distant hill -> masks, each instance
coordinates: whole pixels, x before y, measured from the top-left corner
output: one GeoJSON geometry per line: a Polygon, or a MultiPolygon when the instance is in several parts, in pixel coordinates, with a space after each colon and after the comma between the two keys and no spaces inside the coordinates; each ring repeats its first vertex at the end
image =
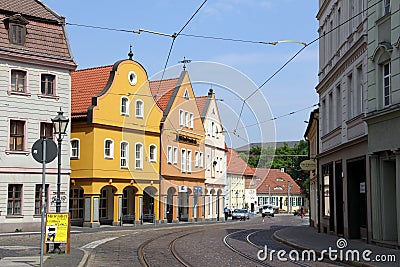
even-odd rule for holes
{"type": "Polygon", "coordinates": [[[241,153],[241,152],[248,153],[252,147],[261,146],[265,148],[270,147],[279,147],[284,145],[284,143],[287,143],[289,147],[293,148],[295,145],[299,144],[300,141],[279,141],[281,142],[276,142],[257,143],[250,143],[248,144],[234,149],[236,152],[241,153]]]}

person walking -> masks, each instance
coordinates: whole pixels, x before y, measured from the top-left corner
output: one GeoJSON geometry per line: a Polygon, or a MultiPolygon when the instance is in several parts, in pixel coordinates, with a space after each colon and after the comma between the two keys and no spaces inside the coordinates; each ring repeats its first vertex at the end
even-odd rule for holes
{"type": "Polygon", "coordinates": [[[228,220],[229,210],[227,206],[224,208],[225,221],[227,221],[228,220]]]}

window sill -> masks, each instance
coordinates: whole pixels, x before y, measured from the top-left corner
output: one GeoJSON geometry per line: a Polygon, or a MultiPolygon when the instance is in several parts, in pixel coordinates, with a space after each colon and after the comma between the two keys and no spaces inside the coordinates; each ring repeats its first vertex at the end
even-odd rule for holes
{"type": "Polygon", "coordinates": [[[28,151],[20,151],[10,150],[6,150],[5,152],[7,155],[12,154],[21,154],[21,155],[25,154],[27,156],[31,153],[28,151]]]}
{"type": "Polygon", "coordinates": [[[19,214],[20,215],[6,215],[7,220],[8,219],[11,219],[16,218],[14,219],[20,218],[24,218],[24,216],[19,214]]]}
{"type": "Polygon", "coordinates": [[[136,118],[141,119],[143,119],[143,116],[136,116],[136,118]]]}
{"type": "Polygon", "coordinates": [[[119,115],[129,117],[129,114],[125,113],[122,113],[119,115]]]}
{"type": "Polygon", "coordinates": [[[143,170],[143,168],[141,167],[137,167],[134,169],[139,170],[143,170]]]}
{"type": "Polygon", "coordinates": [[[156,160],[150,160],[151,163],[156,163],[156,160]]]}
{"type": "Polygon", "coordinates": [[[70,157],[70,160],[79,160],[79,157],[70,157]]]}
{"type": "Polygon", "coordinates": [[[121,169],[129,169],[129,167],[127,166],[120,166],[121,169]]]}
{"type": "Polygon", "coordinates": [[[12,91],[8,91],[8,95],[16,95],[30,97],[31,95],[31,93],[24,92],[12,91]]]}
{"type": "Polygon", "coordinates": [[[109,160],[113,160],[115,158],[111,157],[104,157],[104,159],[109,160]]]}
{"type": "Polygon", "coordinates": [[[37,94],[38,98],[51,99],[59,100],[59,96],[52,95],[48,95],[38,94],[38,96],[37,94]]]}

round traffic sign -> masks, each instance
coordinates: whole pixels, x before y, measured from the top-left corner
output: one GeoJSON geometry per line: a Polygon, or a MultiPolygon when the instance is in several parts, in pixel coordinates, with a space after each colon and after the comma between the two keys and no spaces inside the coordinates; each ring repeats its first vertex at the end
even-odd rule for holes
{"type": "Polygon", "coordinates": [[[46,139],[39,139],[33,144],[31,152],[33,157],[37,162],[42,163],[43,163],[43,141],[45,140],[46,142],[46,158],[45,163],[49,163],[53,161],[57,156],[57,152],[58,152],[56,143],[51,139],[46,138],[46,139]]]}

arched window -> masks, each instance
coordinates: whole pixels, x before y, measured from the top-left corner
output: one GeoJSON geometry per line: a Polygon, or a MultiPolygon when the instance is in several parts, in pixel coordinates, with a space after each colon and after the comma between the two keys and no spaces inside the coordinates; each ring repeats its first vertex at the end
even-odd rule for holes
{"type": "Polygon", "coordinates": [[[135,148],[135,168],[138,169],[143,169],[143,145],[140,143],[136,143],[135,148]]]}
{"type": "Polygon", "coordinates": [[[121,110],[119,111],[121,111],[121,115],[129,115],[129,99],[125,97],[122,97],[121,100],[121,108],[120,106],[121,110]]]}
{"type": "Polygon", "coordinates": [[[127,142],[123,141],[120,145],[120,167],[122,168],[126,168],[128,167],[129,157],[128,159],[129,154],[128,151],[129,153],[128,147],[129,147],[127,142]]]}
{"type": "Polygon", "coordinates": [[[156,162],[156,158],[157,156],[156,151],[157,153],[156,148],[156,146],[154,145],[150,145],[149,150],[149,158],[150,162],[156,162]]]}
{"type": "Polygon", "coordinates": [[[141,118],[145,117],[144,116],[144,104],[142,100],[136,100],[136,117],[141,118]]]}
{"type": "Polygon", "coordinates": [[[80,147],[80,140],[78,139],[71,139],[70,144],[70,158],[73,159],[79,159],[80,147]]]}
{"type": "Polygon", "coordinates": [[[104,144],[104,157],[110,159],[112,159],[114,156],[114,144],[112,139],[105,139],[104,144]]]}

